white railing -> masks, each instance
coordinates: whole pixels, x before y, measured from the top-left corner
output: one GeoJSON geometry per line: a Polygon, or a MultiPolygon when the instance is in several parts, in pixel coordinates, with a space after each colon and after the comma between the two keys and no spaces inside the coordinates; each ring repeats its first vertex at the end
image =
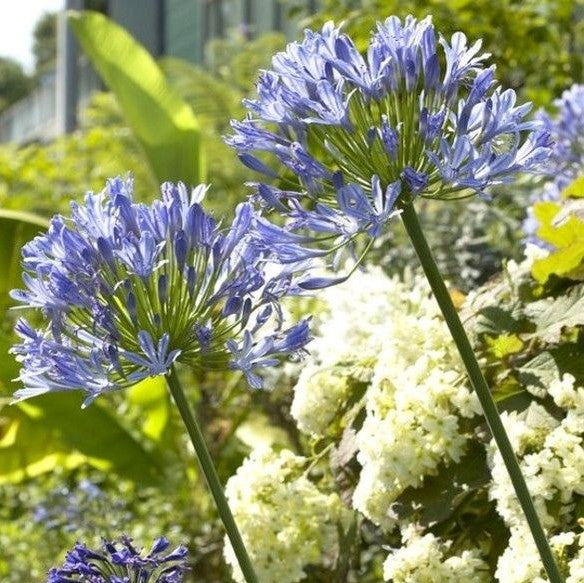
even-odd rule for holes
{"type": "MultiPolygon", "coordinates": [[[[14,104],[0,114],[0,142],[11,142],[20,144],[38,140],[45,141],[55,138],[59,132],[59,126],[57,122],[57,76],[55,70],[50,70],[42,75],[36,88],[27,96],[14,104]]],[[[83,106],[94,92],[100,88],[100,79],[84,58],[79,61],[78,106],[83,106]]]]}

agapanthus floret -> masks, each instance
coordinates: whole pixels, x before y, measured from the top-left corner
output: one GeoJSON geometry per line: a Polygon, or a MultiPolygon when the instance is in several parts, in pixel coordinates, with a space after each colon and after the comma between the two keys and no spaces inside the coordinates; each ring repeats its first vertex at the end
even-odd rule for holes
{"type": "Polygon", "coordinates": [[[11,296],[28,307],[40,309],[49,325],[37,330],[21,319],[15,328],[23,342],[12,349],[22,363],[20,379],[25,387],[14,394],[19,400],[50,391],[84,389],[89,403],[101,393],[130,385],[146,377],[166,374],[175,361],[203,370],[240,368],[254,387],[259,387],[262,381],[252,372],[255,367],[275,364],[279,355],[300,352],[309,339],[307,320],[283,330],[279,300],[295,288],[291,276],[270,266],[271,276],[266,273],[266,247],[252,230],[257,217],[250,203],[238,204],[232,225],[222,228],[200,205],[207,187],[198,185],[190,194],[183,185],[164,184],[161,198],[149,205],[132,202],[132,182],[114,179],[101,194],[88,194],[83,204],[72,204],[72,218],[54,217],[47,233],[28,243],[23,250],[25,290],[14,290],[11,296]],[[263,332],[268,325],[274,325],[269,333],[263,332]]]}
{"type": "Polygon", "coordinates": [[[81,543],[77,543],[73,549],[67,553],[64,564],[58,568],[53,568],[49,571],[47,583],[127,583],[135,581],[137,583],[181,583],[187,569],[187,549],[182,544],[169,552],[170,543],[164,536],[155,540],[148,552],[136,548],[129,537],[123,536],[117,541],[103,541],[102,550],[94,551],[81,543]]]}
{"type": "Polygon", "coordinates": [[[497,85],[494,66],[485,68],[484,61],[490,56],[481,52],[480,40],[469,47],[464,33],[455,33],[449,41],[437,34],[429,17],[419,21],[410,16],[403,21],[393,15],[374,30],[365,56],[361,55],[350,38],[329,22],[318,32],[307,30],[303,41],[289,44],[285,51],[273,56],[272,70],[262,72],[257,85],[258,98],[245,101],[250,115],[242,122],[233,122],[234,135],[225,138],[238,152],[244,164],[272,178],[279,177],[288,190],[280,192],[265,185],[258,185],[255,199],[282,212],[290,206],[297,225],[328,233],[332,230],[347,239],[347,224],[335,218],[340,214],[350,218],[350,224],[374,237],[400,206],[419,196],[434,198],[457,198],[473,192],[487,198],[489,187],[511,181],[518,172],[536,169],[548,156],[552,144],[540,121],[526,119],[531,104],[517,105],[515,92],[497,85]],[[357,195],[351,203],[360,206],[350,213],[344,204],[347,192],[357,195]],[[281,164],[270,164],[270,156],[281,164]]]}

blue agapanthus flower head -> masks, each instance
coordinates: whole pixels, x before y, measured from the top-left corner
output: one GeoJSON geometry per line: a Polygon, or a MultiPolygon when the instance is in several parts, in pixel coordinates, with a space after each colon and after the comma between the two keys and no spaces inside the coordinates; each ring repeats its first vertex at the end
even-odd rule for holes
{"type": "Polygon", "coordinates": [[[283,330],[279,302],[283,295],[294,292],[295,282],[289,274],[266,263],[266,247],[252,230],[256,217],[250,202],[238,205],[232,225],[221,227],[200,205],[207,187],[199,186],[189,193],[183,185],[164,184],[161,198],[146,206],[132,201],[132,181],[111,180],[101,194],[88,194],[83,204],[73,204],[71,218],[54,217],[47,233],[34,239],[23,248],[25,290],[14,290],[11,296],[26,307],[41,309],[47,325],[37,330],[21,318],[15,329],[23,342],[12,349],[23,366],[19,378],[25,386],[14,394],[18,400],[52,391],[84,389],[88,404],[101,393],[131,385],[147,376],[164,375],[176,361],[195,368],[213,370],[229,368],[242,369],[253,388],[262,384],[254,369],[274,364],[280,355],[299,352],[310,339],[307,320],[283,330]]]}
{"type": "Polygon", "coordinates": [[[123,536],[117,541],[103,541],[102,550],[95,551],[78,542],[73,549],[67,553],[65,561],[61,567],[51,569],[48,574],[47,583],[181,583],[187,569],[187,548],[181,545],[170,551],[170,543],[164,536],[155,540],[152,546],[147,552],[134,546],[130,538],[123,536]]]}
{"type": "Polygon", "coordinates": [[[494,66],[485,67],[488,54],[481,53],[481,41],[469,45],[463,32],[455,33],[450,40],[438,35],[429,17],[421,20],[391,16],[374,30],[365,56],[360,53],[351,39],[329,22],[318,32],[307,30],[303,41],[289,44],[285,51],[274,56],[271,70],[261,73],[257,86],[257,99],[245,101],[250,114],[245,120],[232,122],[234,134],[226,138],[245,165],[271,178],[279,178],[279,188],[265,184],[257,185],[255,197],[263,206],[275,208],[293,218],[293,225],[350,241],[357,232],[366,232],[374,238],[399,208],[419,196],[440,199],[463,197],[473,192],[487,198],[491,186],[512,181],[518,172],[535,170],[549,155],[552,140],[540,121],[527,119],[531,104],[518,104],[515,92],[497,85],[494,66]]]}
{"type": "MultiPolygon", "coordinates": [[[[554,100],[555,114],[542,110],[538,113],[538,118],[550,134],[554,143],[551,155],[545,165],[545,176],[546,180],[539,190],[535,191],[530,198],[531,205],[543,201],[560,201],[562,191],[573,181],[584,174],[584,85],[575,84],[563,92],[561,98],[554,100]]],[[[534,215],[533,208],[529,207],[527,211],[527,216],[522,225],[525,236],[524,241],[545,248],[550,248],[549,244],[541,240],[537,235],[539,224],[534,215]]]]}
{"type": "Polygon", "coordinates": [[[554,100],[556,111],[554,115],[542,110],[537,114],[554,141],[552,153],[546,166],[556,182],[558,182],[560,187],[565,186],[583,172],[584,166],[584,85],[575,84],[563,92],[561,98],[554,100]]]}

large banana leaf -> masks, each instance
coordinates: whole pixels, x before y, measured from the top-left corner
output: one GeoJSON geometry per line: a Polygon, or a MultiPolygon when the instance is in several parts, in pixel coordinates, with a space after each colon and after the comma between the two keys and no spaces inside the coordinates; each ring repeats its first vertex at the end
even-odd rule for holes
{"type": "Polygon", "coordinates": [[[48,227],[48,223],[45,219],[30,213],[1,209],[0,210],[0,317],[4,316],[3,311],[9,303],[9,293],[11,289],[22,286],[21,271],[21,252],[22,246],[48,227]]]}
{"type": "Polygon", "coordinates": [[[86,54],[109,88],[115,95],[129,125],[142,145],[154,173],[159,182],[179,180],[192,185],[204,180],[204,153],[201,142],[201,134],[197,120],[191,108],[180,97],[167,81],[161,70],[147,50],[122,28],[97,11],[70,12],[69,23],[86,54]]]}
{"type": "Polygon", "coordinates": [[[43,218],[29,213],[0,209],[0,353],[0,394],[10,386],[10,380],[17,376],[18,366],[14,359],[8,352],[13,342],[12,336],[10,332],[10,323],[6,317],[6,312],[11,303],[9,293],[11,289],[22,287],[21,268],[21,249],[23,245],[48,227],[48,222],[43,218]]]}
{"type": "Polygon", "coordinates": [[[89,464],[103,471],[110,471],[143,484],[154,482],[163,473],[157,457],[145,449],[139,441],[132,437],[117,419],[97,402],[86,409],[81,410],[82,394],[60,393],[41,396],[29,401],[0,409],[0,482],[17,482],[52,470],[58,467],[73,468],[83,464],[89,464]]]}

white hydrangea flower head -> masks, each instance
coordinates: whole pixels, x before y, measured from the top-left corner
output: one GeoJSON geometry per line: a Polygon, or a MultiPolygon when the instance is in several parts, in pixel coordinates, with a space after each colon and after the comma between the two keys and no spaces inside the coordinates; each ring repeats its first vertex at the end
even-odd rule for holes
{"type": "Polygon", "coordinates": [[[340,410],[351,394],[350,379],[337,370],[308,364],[302,371],[294,390],[295,392],[291,408],[291,413],[297,423],[298,427],[302,432],[315,436],[324,436],[329,425],[333,422],[336,412],[340,410]]]}
{"type": "MultiPolygon", "coordinates": [[[[584,495],[584,389],[574,387],[574,378],[569,374],[552,382],[548,389],[557,406],[565,409],[565,417],[560,421],[551,416],[542,406],[533,402],[524,413],[503,413],[502,419],[519,459],[521,467],[542,523],[547,529],[571,520],[574,508],[574,494],[584,495]],[[551,513],[549,501],[555,502],[551,513]]],[[[492,476],[489,492],[491,498],[497,501],[497,510],[510,528],[524,525],[524,519],[502,459],[492,441],[489,448],[489,460],[492,476]]]]}
{"type": "Polygon", "coordinates": [[[391,529],[395,524],[390,506],[407,487],[420,485],[425,475],[436,473],[439,464],[458,461],[464,453],[468,436],[461,433],[459,419],[473,417],[481,412],[477,397],[468,387],[458,353],[427,283],[423,277],[408,274],[403,280],[385,275],[379,268],[357,273],[345,284],[325,290],[326,317],[320,325],[317,321],[315,339],[311,346],[312,355],[301,374],[294,391],[292,413],[301,431],[314,436],[325,436],[335,419],[339,419],[349,402],[358,401],[365,390],[362,402],[366,410],[364,422],[357,435],[358,459],[363,469],[353,497],[354,506],[377,524],[391,529]]]}
{"type": "Polygon", "coordinates": [[[310,358],[304,361],[302,370],[294,390],[294,397],[291,412],[301,430],[315,436],[325,436],[329,424],[351,396],[350,379],[366,383],[370,381],[381,349],[394,326],[399,324],[391,318],[399,311],[400,304],[408,287],[396,277],[390,278],[379,268],[357,273],[341,286],[334,286],[321,291],[320,295],[324,306],[324,313],[314,322],[315,338],[310,345],[310,358]],[[335,373],[330,372],[339,365],[335,373]]]}
{"type": "Polygon", "coordinates": [[[389,278],[378,268],[373,268],[369,271],[357,273],[342,285],[328,288],[321,291],[319,297],[325,302],[325,315],[315,323],[318,334],[310,346],[310,351],[318,362],[326,367],[344,361],[365,360],[369,357],[376,357],[379,349],[385,340],[384,333],[391,324],[391,315],[399,308],[400,298],[394,295],[396,286],[403,289],[404,285],[397,277],[389,278]]]}
{"type": "Polygon", "coordinates": [[[448,556],[449,545],[445,543],[430,533],[422,536],[416,527],[412,525],[406,528],[402,535],[403,542],[401,547],[390,553],[384,564],[384,580],[396,583],[485,583],[489,580],[487,563],[480,557],[479,549],[465,550],[460,554],[448,556]]]}
{"type": "MultiPolygon", "coordinates": [[[[545,575],[545,571],[531,534],[526,525],[511,528],[511,535],[508,546],[498,561],[495,576],[500,583],[545,583],[549,580],[545,575]]],[[[550,546],[560,569],[565,576],[565,583],[581,583],[584,579],[584,534],[577,534],[573,532],[562,532],[550,538],[550,546]]]]}
{"type": "MultiPolygon", "coordinates": [[[[225,491],[235,519],[259,579],[263,583],[293,583],[305,579],[305,568],[310,565],[330,566],[339,552],[339,541],[338,526],[346,527],[351,519],[351,514],[342,504],[337,494],[327,494],[320,491],[304,474],[309,460],[286,450],[279,451],[263,450],[251,454],[228,481],[225,491]]],[[[230,543],[226,537],[224,551],[227,563],[232,566],[235,582],[246,583],[230,543]]]]}
{"type": "Polygon", "coordinates": [[[435,474],[439,464],[459,461],[464,452],[468,435],[461,433],[460,417],[472,417],[480,412],[480,404],[466,383],[460,359],[443,319],[425,281],[416,278],[412,284],[394,280],[392,295],[400,306],[390,316],[370,386],[366,394],[366,418],[357,436],[358,460],[362,467],[360,478],[353,496],[353,505],[374,522],[388,529],[396,525],[391,505],[406,488],[419,486],[426,475],[435,474]]]}

